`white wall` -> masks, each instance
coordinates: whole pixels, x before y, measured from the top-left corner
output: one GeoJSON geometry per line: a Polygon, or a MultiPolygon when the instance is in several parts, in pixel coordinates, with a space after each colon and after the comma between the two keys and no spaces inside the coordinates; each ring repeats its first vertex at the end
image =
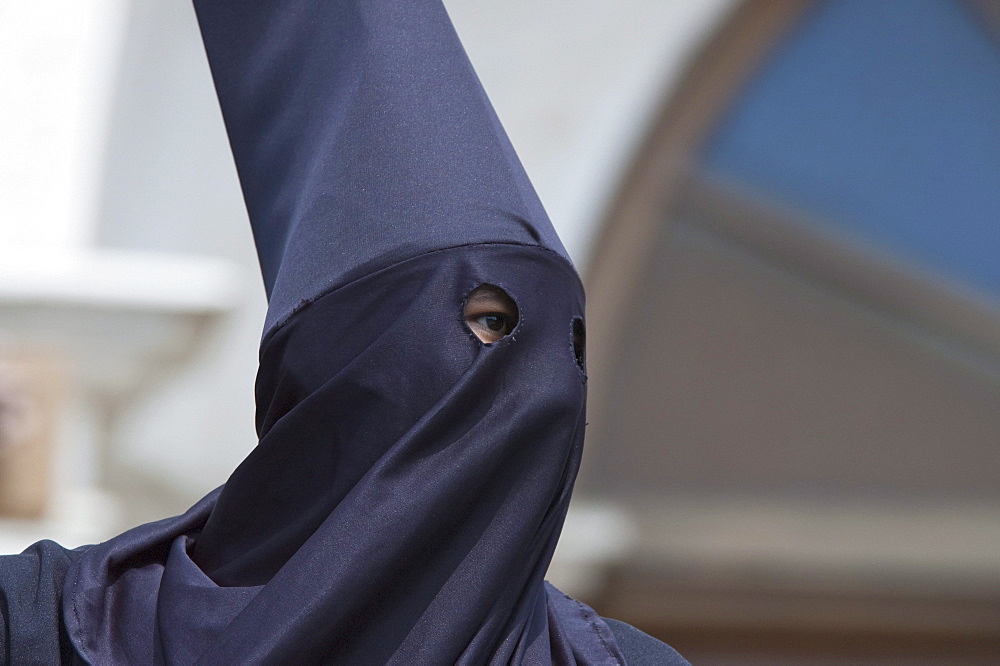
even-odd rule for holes
{"type": "Polygon", "coordinates": [[[90,0],[86,2],[20,2],[16,0],[0,0],[0,165],[0,254],[28,247],[64,248],[88,242],[93,234],[95,202],[100,186],[100,165],[114,77],[119,60],[125,0],[90,0]]]}

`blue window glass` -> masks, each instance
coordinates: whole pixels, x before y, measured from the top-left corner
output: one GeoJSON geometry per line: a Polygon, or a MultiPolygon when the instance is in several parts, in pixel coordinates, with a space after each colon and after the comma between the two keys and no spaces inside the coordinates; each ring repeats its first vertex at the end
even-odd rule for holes
{"type": "Polygon", "coordinates": [[[960,3],[943,0],[838,0],[818,3],[786,39],[743,92],[707,144],[702,159],[707,170],[810,213],[819,221],[907,261],[953,276],[1000,299],[1000,45],[991,29],[960,3]]]}

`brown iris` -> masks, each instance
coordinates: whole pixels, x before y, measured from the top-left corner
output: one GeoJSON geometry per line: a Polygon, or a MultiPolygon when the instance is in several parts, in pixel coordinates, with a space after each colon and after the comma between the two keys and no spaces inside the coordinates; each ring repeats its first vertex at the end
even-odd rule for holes
{"type": "Polygon", "coordinates": [[[518,310],[516,304],[505,291],[495,285],[485,284],[478,287],[470,293],[466,300],[463,315],[470,330],[484,343],[492,343],[499,340],[511,332],[517,324],[518,318],[518,310]]]}

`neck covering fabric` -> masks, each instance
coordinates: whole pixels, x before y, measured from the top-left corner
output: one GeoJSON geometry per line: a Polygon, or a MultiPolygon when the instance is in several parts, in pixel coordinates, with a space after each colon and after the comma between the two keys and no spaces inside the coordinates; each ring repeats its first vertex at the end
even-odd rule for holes
{"type": "Polygon", "coordinates": [[[196,7],[253,228],[269,302],[256,389],[258,445],[226,483],[182,516],[144,525],[86,551],[68,572],[63,600],[64,621],[74,648],[91,663],[624,664],[610,628],[590,609],[555,590],[543,580],[563,523],[581,454],[585,422],[585,375],[573,349],[573,322],[583,317],[583,289],[484,93],[439,1],[255,1],[204,0],[196,7]],[[500,286],[518,305],[518,323],[510,334],[493,344],[480,343],[463,322],[467,294],[482,283],[500,286]]]}

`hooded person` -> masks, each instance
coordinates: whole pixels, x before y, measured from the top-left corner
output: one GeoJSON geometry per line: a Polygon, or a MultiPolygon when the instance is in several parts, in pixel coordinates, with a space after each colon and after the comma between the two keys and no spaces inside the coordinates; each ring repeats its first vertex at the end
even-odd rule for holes
{"type": "Polygon", "coordinates": [[[543,581],[565,517],[582,450],[585,416],[582,286],[467,59],[442,5],[438,1],[196,0],[196,9],[250,217],[269,301],[256,388],[258,445],[226,483],[183,515],[138,527],[104,543],[70,552],[44,542],[0,565],[6,659],[119,663],[567,664],[686,663],[665,645],[623,624],[606,620],[543,581]]]}

